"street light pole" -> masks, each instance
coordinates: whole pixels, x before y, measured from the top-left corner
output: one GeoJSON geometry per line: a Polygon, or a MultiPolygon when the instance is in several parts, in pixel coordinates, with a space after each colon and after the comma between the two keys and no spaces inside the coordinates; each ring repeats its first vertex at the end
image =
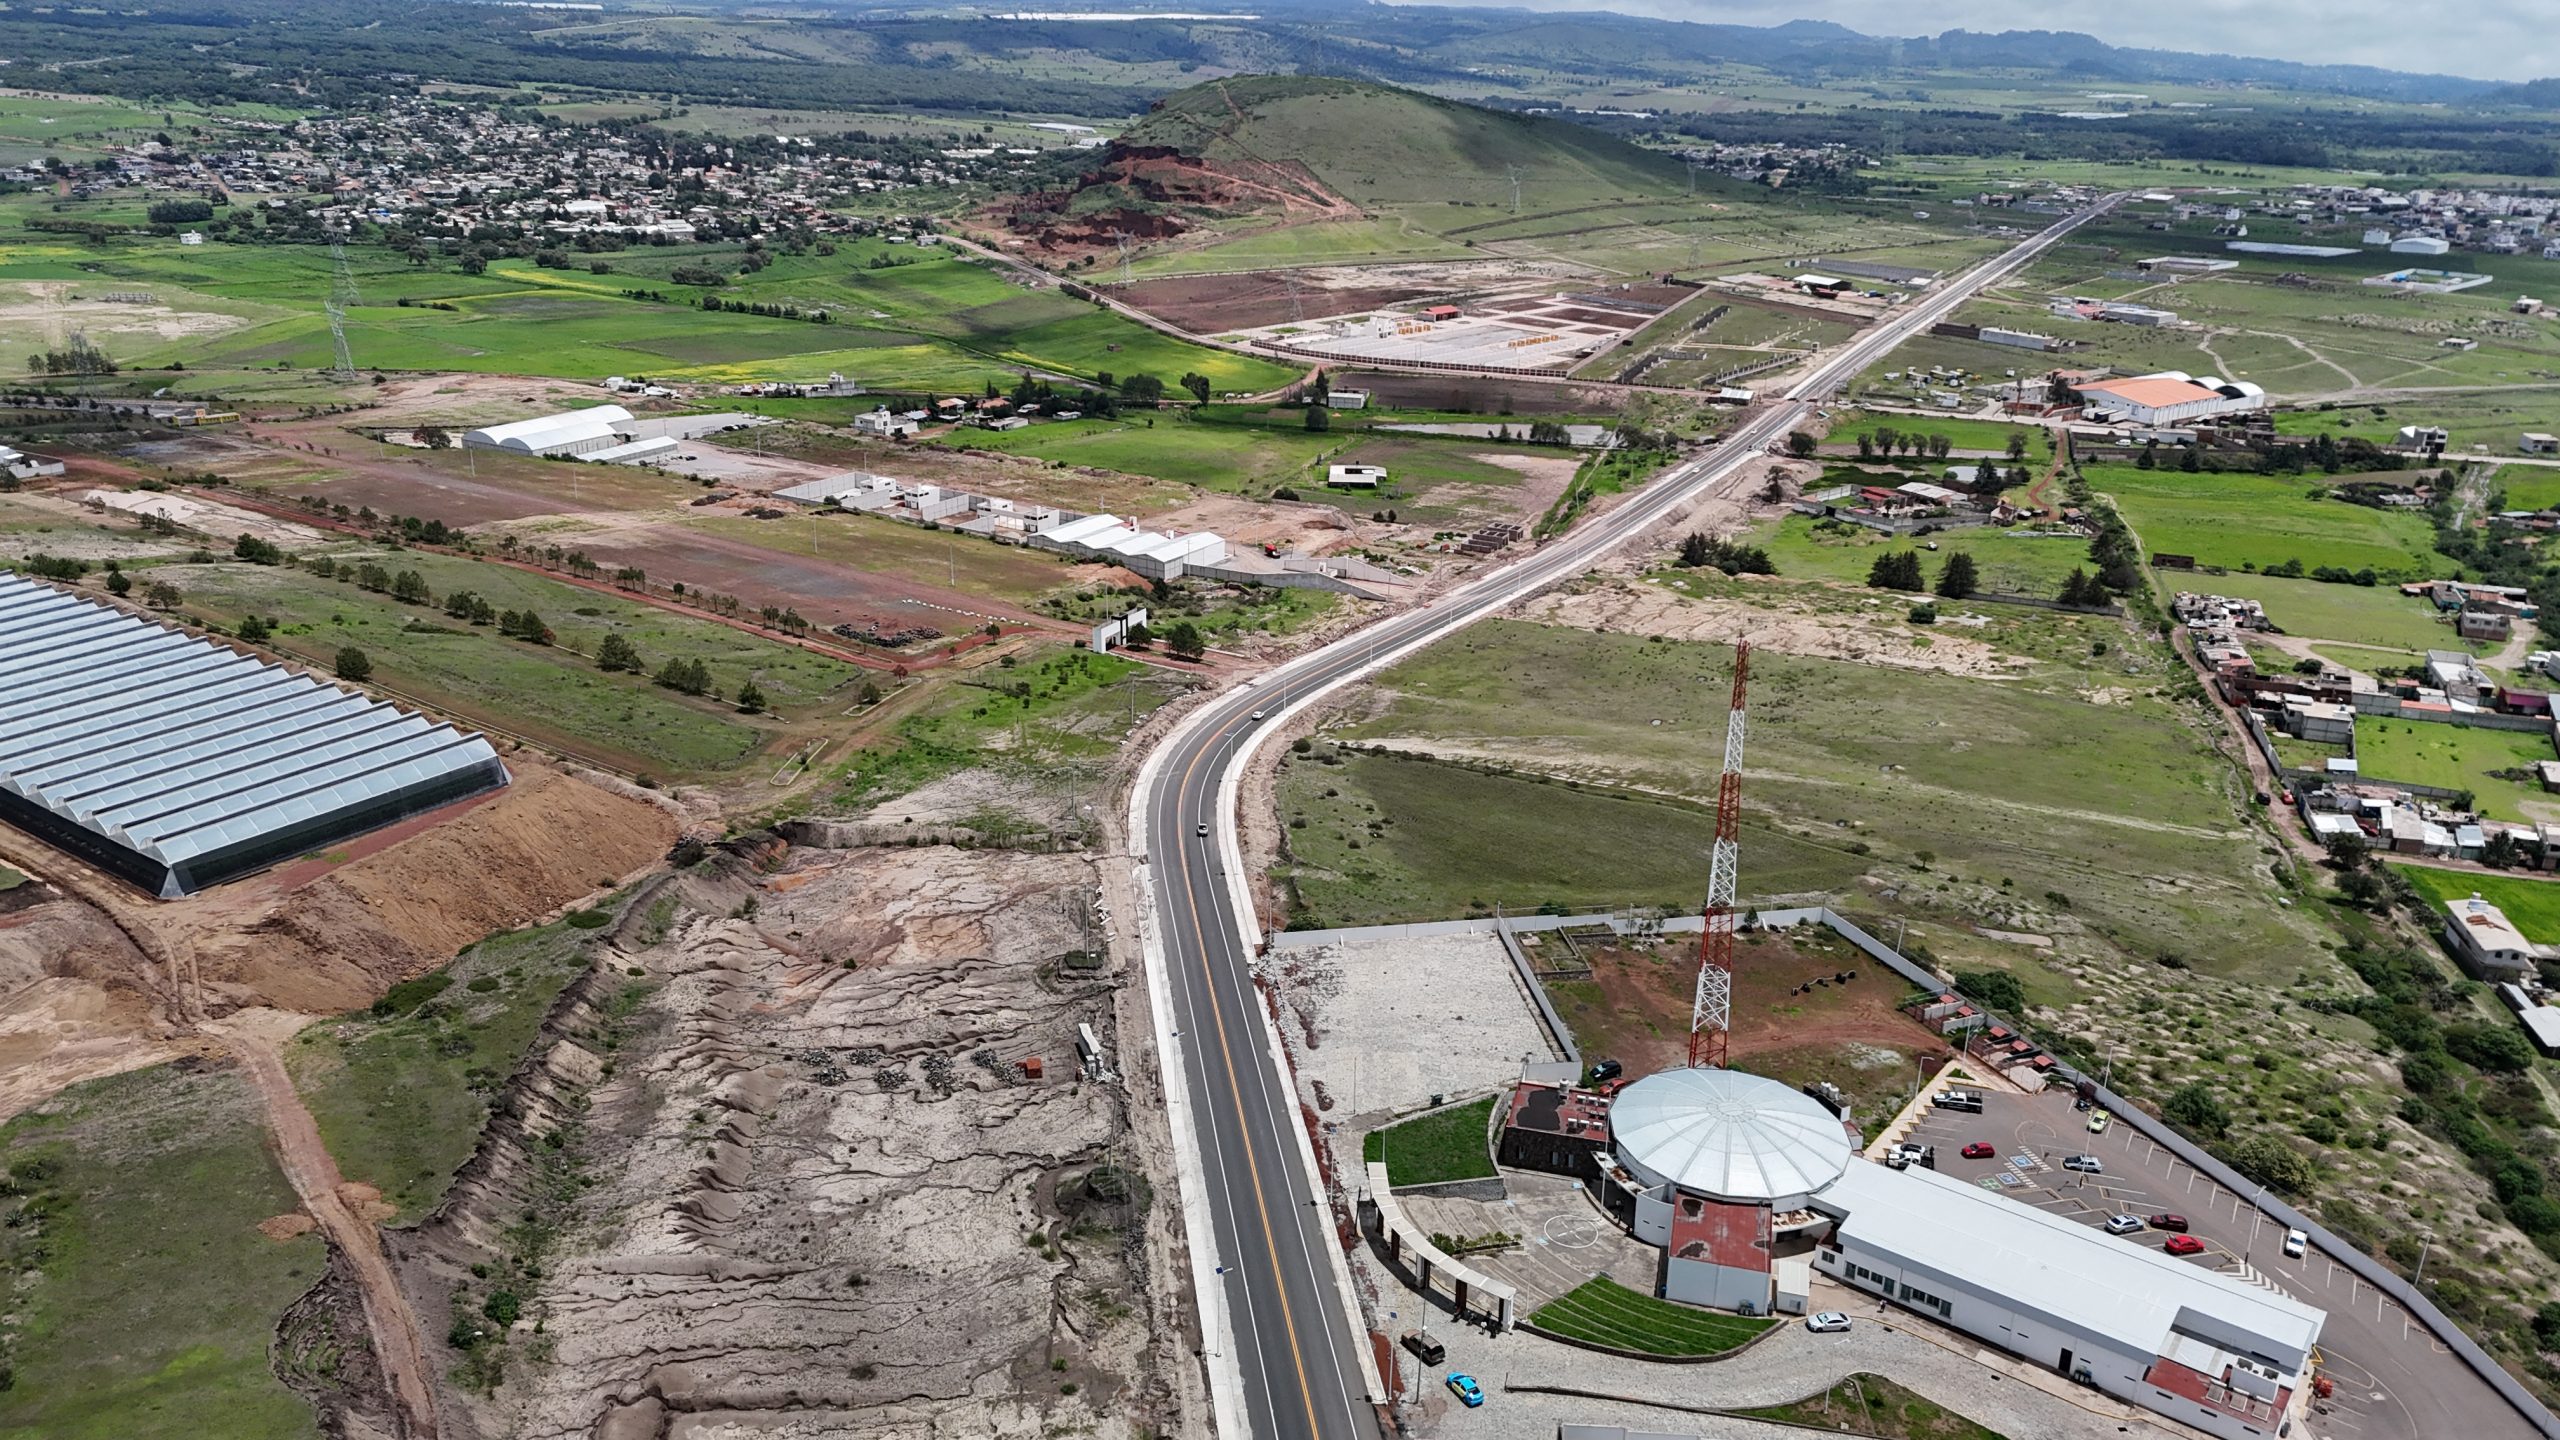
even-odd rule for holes
{"type": "Polygon", "coordinates": [[[2252,1203],[2253,1219],[2249,1248],[2253,1251],[2260,1223],[2263,1218],[2262,1204],[2265,1187],[2262,1182],[2252,1203]]]}

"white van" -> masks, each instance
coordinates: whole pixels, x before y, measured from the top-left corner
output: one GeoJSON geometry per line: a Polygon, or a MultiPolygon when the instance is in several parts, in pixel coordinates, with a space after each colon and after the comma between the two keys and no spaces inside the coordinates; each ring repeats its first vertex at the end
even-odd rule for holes
{"type": "Polygon", "coordinates": [[[2286,1231],[2281,1250],[2285,1256],[2291,1258],[2303,1258],[2307,1252],[2308,1236],[2302,1229],[2290,1228],[2286,1231]]]}

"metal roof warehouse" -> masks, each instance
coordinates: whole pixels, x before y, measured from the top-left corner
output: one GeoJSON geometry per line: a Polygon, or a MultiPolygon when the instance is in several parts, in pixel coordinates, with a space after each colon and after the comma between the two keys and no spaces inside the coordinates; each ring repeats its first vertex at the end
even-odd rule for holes
{"type": "Polygon", "coordinates": [[[508,775],[489,741],[228,647],[0,572],[0,779],[0,819],[167,899],[184,895],[508,783],[508,775]]]}

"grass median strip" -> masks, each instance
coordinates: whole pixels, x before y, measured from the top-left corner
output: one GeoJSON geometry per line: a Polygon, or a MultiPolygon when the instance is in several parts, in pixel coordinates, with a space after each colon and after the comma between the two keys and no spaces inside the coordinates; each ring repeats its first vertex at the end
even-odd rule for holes
{"type": "Polygon", "coordinates": [[[1604,1276],[1592,1279],[1532,1313],[1530,1323],[1552,1333],[1628,1351],[1671,1358],[1695,1358],[1722,1354],[1739,1348],[1778,1322],[1770,1318],[1735,1316],[1697,1310],[1640,1294],[1604,1276]]]}

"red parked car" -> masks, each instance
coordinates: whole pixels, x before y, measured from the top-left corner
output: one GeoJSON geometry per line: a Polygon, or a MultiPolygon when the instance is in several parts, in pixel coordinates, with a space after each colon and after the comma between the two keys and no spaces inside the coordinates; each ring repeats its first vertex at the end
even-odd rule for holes
{"type": "Polygon", "coordinates": [[[1992,1158],[1996,1153],[1995,1147],[1988,1142],[1976,1141],[1965,1145],[1960,1152],[1962,1156],[1969,1159],[1992,1158]]]}
{"type": "Polygon", "coordinates": [[[2163,1248],[2166,1253],[2178,1256],[2188,1256],[2202,1253],[2206,1248],[2205,1243],[2190,1234],[2173,1234],[2163,1244],[2163,1248]]]}

